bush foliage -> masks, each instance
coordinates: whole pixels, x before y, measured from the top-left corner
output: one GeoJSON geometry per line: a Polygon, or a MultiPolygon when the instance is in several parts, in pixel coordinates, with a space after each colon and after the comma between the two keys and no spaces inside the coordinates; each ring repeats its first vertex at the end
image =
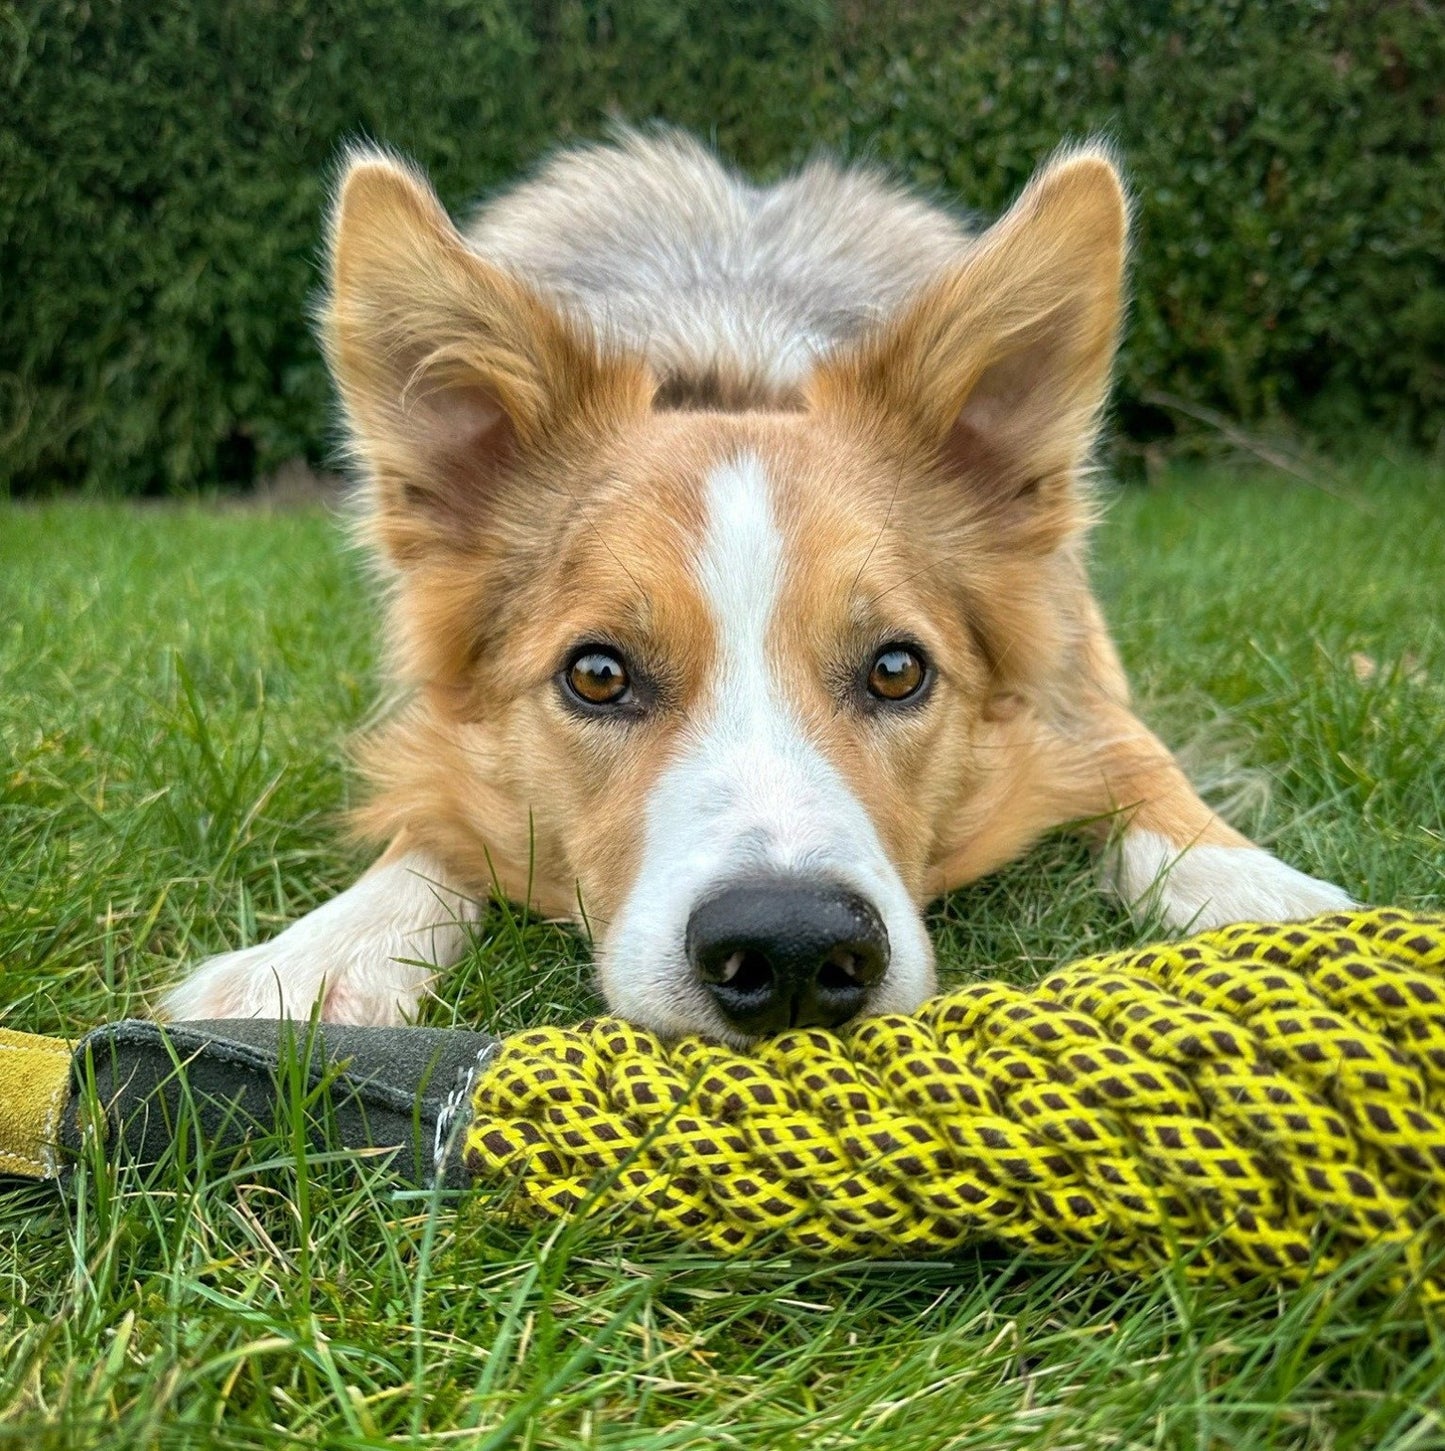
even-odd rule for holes
{"type": "Polygon", "coordinates": [[[1121,371],[1120,423],[1145,435],[1182,403],[1260,425],[1287,421],[1335,444],[1366,430],[1438,447],[1445,421],[1445,12],[1416,0],[1031,0],[895,0],[413,0],[229,0],[223,5],[176,5],[173,0],[14,0],[0,15],[0,490],[154,491],[245,480],[295,454],[325,458],[329,436],[328,386],[308,324],[328,174],[346,138],[373,136],[417,157],[458,211],[563,139],[602,132],[611,117],[666,118],[713,135],[724,152],[768,175],[822,146],[877,160],[986,214],[999,210],[1059,140],[1102,130],[1119,144],[1139,200],[1134,313],[1121,371]]]}

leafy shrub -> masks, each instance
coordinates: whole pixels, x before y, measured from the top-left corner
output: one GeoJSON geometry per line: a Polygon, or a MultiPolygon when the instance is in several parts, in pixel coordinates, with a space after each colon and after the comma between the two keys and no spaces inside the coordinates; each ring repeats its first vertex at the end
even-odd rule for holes
{"type": "Polygon", "coordinates": [[[1147,435],[1182,401],[1257,424],[1288,420],[1335,444],[1367,428],[1431,447],[1445,429],[1445,14],[1408,0],[1096,0],[1092,3],[762,0],[246,0],[186,7],[171,0],[17,0],[0,17],[0,490],[152,491],[245,480],[294,454],[324,458],[330,432],[326,380],[307,326],[328,172],[347,137],[373,136],[417,157],[455,210],[528,165],[552,142],[600,132],[610,116],[669,118],[715,136],[724,151],[762,173],[777,172],[821,145],[883,161],[924,185],[995,212],[1059,140],[1102,130],[1118,142],[1138,197],[1137,303],[1122,366],[1120,422],[1147,435]]]}

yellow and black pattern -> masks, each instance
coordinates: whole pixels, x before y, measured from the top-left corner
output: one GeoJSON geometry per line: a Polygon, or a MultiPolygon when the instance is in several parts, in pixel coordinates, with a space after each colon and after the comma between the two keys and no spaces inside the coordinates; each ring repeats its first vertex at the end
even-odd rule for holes
{"type": "Polygon", "coordinates": [[[516,1181],[518,1203],[544,1213],[611,1212],[721,1252],[743,1251],[773,1231],[805,1251],[830,1255],[934,1255],[983,1237],[1047,1256],[1092,1251],[1109,1267],[1134,1271],[1180,1254],[1197,1270],[1294,1280],[1329,1268],[1362,1243],[1394,1243],[1412,1267],[1445,1237],[1445,918],[1384,909],[1332,914],[1304,924],[1243,924],[1144,949],[1079,960],[1030,989],[986,981],[933,999],[916,1015],[866,1018],[835,1032],[796,1029],[742,1053],[692,1037],[668,1046],[616,1019],[512,1036],[476,1086],[464,1153],[474,1179],[516,1181]]]}

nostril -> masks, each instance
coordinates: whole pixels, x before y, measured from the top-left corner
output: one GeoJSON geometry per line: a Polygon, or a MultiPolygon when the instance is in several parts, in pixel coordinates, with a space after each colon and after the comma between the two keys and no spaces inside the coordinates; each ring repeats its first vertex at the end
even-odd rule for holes
{"type": "Polygon", "coordinates": [[[730,952],[715,967],[704,961],[701,968],[704,980],[729,989],[740,996],[760,995],[772,989],[773,969],[766,955],[757,949],[740,948],[730,952]]]}
{"type": "Polygon", "coordinates": [[[822,962],[817,975],[817,985],[825,991],[843,992],[853,988],[865,986],[862,966],[858,954],[850,950],[840,948],[833,951],[822,962]]]}

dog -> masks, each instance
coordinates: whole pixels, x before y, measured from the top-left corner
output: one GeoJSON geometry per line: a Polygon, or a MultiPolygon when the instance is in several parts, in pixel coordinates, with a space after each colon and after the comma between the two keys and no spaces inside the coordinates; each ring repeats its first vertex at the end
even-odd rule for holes
{"type": "Polygon", "coordinates": [[[1086,578],[1090,467],[1123,315],[1130,204],[1111,153],[1099,144],[1063,150],[1045,163],[1002,218],[982,232],[871,171],[818,161],[772,187],[751,186],[686,134],[637,132],[562,153],[459,231],[417,170],[376,149],[350,154],[331,217],[322,333],[360,476],[361,529],[389,578],[386,646],[405,703],[360,751],[371,794],[358,820],[387,850],[356,883],[267,942],[205,961],[163,1000],[167,1017],[294,1016],[363,1024],[405,1021],[465,947],[481,901],[495,890],[592,933],[600,987],[610,1011],[668,1036],[697,1032],[738,1044],[793,1026],[835,1026],[862,1012],[912,1011],[936,986],[924,905],[1016,858],[1045,832],[1072,824],[1099,848],[1104,885],[1138,913],[1176,929],[1309,916],[1350,899],[1249,842],[1200,800],[1169,751],[1131,710],[1126,677],[1086,578]]]}

